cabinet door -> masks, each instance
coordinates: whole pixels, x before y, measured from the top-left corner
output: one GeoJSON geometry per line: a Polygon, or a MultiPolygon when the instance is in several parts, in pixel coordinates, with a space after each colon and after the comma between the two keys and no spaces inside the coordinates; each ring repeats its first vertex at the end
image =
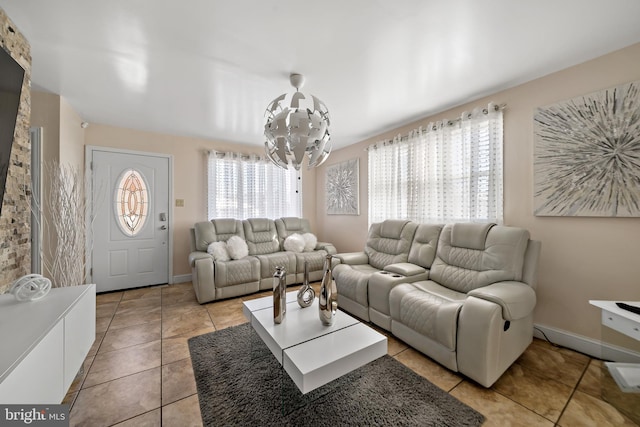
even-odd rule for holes
{"type": "Polygon", "coordinates": [[[0,401],[4,404],[59,404],[64,397],[66,389],[63,389],[64,326],[62,321],[57,323],[41,341],[33,348],[0,385],[0,401]]]}
{"type": "Polygon", "coordinates": [[[86,292],[83,296],[70,310],[65,317],[64,322],[64,350],[65,354],[64,365],[64,389],[66,393],[83,363],[95,339],[95,292],[86,292]]]}

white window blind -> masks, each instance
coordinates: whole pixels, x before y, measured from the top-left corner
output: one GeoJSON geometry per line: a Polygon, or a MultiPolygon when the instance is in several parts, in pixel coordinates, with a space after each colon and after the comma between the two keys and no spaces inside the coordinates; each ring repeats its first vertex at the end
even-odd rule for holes
{"type": "Polygon", "coordinates": [[[421,128],[413,131],[406,137],[374,144],[368,148],[369,192],[369,224],[389,219],[399,219],[404,218],[426,223],[469,222],[503,222],[503,115],[501,109],[490,103],[485,110],[476,109],[471,113],[464,113],[460,119],[429,124],[425,129],[421,128]]]}
{"type": "Polygon", "coordinates": [[[288,216],[302,216],[302,208],[301,195],[299,189],[299,173],[294,170],[284,170],[274,165],[267,159],[252,155],[211,151],[208,157],[208,213],[209,219],[218,218],[232,218],[241,219],[262,217],[273,219],[288,216]]]}

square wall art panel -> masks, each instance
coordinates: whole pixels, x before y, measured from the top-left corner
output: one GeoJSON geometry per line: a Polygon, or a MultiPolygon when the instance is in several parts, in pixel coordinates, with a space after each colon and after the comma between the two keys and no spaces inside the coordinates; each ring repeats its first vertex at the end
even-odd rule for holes
{"type": "Polygon", "coordinates": [[[534,117],[534,215],[542,216],[640,217],[640,81],[636,81],[536,109],[534,117]]]}
{"type": "Polygon", "coordinates": [[[327,214],[334,215],[359,215],[359,159],[357,158],[326,167],[326,196],[327,214]]]}

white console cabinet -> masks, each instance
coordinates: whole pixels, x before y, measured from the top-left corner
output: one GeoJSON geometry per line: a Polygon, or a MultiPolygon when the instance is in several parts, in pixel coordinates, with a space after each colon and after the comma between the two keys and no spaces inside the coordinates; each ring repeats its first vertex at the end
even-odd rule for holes
{"type": "Polygon", "coordinates": [[[37,301],[19,302],[10,294],[0,295],[0,404],[60,404],[95,340],[95,284],[84,285],[52,289],[47,296],[37,301]]]}

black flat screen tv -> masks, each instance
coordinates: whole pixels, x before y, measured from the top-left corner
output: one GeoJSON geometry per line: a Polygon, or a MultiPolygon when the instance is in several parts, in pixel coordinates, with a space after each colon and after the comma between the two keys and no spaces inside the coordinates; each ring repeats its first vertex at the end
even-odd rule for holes
{"type": "Polygon", "coordinates": [[[20,100],[21,91],[24,77],[24,69],[2,48],[0,48],[0,215],[4,198],[7,176],[10,165],[11,152],[20,100]]]}

